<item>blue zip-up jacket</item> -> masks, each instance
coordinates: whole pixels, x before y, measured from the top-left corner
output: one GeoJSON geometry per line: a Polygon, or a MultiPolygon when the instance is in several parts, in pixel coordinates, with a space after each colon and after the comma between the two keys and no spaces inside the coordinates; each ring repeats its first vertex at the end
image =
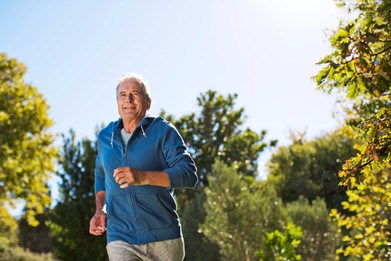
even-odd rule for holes
{"type": "Polygon", "coordinates": [[[107,234],[108,243],[115,240],[121,240],[131,244],[144,244],[152,242],[178,238],[182,236],[181,227],[176,210],[176,203],[173,196],[174,188],[193,188],[197,183],[196,166],[187,149],[182,138],[174,126],[160,117],[145,117],[133,133],[127,144],[123,144],[120,132],[123,127],[122,119],[111,123],[98,134],[98,153],[95,170],[95,192],[106,190],[107,234]],[[165,171],[168,175],[170,183],[170,188],[147,185],[139,186],[133,185],[123,189],[115,181],[113,175],[115,168],[127,166],[143,170],[158,171],[165,171]]]}

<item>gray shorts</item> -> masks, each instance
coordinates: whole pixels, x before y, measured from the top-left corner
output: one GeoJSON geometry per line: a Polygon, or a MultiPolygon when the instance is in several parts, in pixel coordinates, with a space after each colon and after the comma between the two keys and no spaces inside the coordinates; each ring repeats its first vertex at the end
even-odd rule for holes
{"type": "Polygon", "coordinates": [[[184,258],[184,245],[183,238],[179,238],[175,239],[149,243],[148,244],[138,245],[129,244],[123,241],[118,240],[110,242],[106,247],[110,261],[129,261],[133,260],[142,261],[182,261],[184,258]]]}

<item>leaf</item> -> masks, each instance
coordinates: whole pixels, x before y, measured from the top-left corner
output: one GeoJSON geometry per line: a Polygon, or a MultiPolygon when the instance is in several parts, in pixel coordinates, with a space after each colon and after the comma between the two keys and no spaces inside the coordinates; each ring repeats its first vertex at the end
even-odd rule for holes
{"type": "Polygon", "coordinates": [[[346,96],[348,98],[352,99],[356,97],[357,93],[357,85],[354,81],[352,84],[348,86],[348,89],[347,87],[348,92],[346,96]]]}

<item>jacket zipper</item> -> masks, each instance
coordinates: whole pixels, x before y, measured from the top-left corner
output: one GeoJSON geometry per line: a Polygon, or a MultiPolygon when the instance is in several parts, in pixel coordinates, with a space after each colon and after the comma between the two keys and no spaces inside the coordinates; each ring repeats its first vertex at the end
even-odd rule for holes
{"type": "MultiPolygon", "coordinates": [[[[136,130],[137,129],[135,129],[132,135],[128,141],[127,144],[124,144],[121,138],[121,142],[120,139],[119,141],[116,135],[114,135],[114,138],[122,144],[123,150],[123,157],[126,157],[126,151],[127,145],[133,137],[135,135],[133,135],[136,130]]],[[[144,137],[146,137],[145,134],[144,135],[143,133],[144,137]]]]}
{"type": "Polygon", "coordinates": [[[115,139],[122,144],[123,150],[123,157],[126,157],[126,149],[124,143],[123,145],[123,141],[118,140],[118,139],[115,135],[114,137],[115,139]]]}

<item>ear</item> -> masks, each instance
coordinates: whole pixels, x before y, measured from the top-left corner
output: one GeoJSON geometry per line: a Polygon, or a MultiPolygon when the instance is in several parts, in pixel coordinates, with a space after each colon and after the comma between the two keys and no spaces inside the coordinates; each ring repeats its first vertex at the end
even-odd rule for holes
{"type": "Polygon", "coordinates": [[[152,102],[151,98],[147,98],[146,100],[147,106],[147,110],[149,110],[151,106],[151,102],[152,102]]]}

